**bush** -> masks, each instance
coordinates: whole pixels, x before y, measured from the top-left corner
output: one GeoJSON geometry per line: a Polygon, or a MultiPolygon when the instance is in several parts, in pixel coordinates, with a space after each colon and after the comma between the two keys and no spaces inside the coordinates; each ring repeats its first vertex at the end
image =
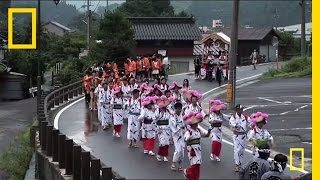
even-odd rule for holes
{"type": "Polygon", "coordinates": [[[278,70],[273,68],[271,69],[270,69],[262,75],[262,79],[284,78],[300,77],[311,76],[312,74],[312,60],[311,58],[295,57],[294,57],[285,65],[278,70]]]}
{"type": "Polygon", "coordinates": [[[0,168],[7,172],[10,176],[10,180],[19,180],[24,179],[25,174],[28,168],[29,168],[29,164],[32,157],[32,149],[30,145],[30,128],[27,128],[26,130],[19,132],[13,143],[9,146],[7,150],[1,155],[0,160],[0,168]]]}

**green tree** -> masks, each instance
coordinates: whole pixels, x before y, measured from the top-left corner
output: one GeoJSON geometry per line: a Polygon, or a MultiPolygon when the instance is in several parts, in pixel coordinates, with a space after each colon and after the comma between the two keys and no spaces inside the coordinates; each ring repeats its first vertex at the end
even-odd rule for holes
{"type": "Polygon", "coordinates": [[[277,31],[277,33],[279,36],[279,54],[283,59],[287,59],[291,57],[293,55],[297,55],[295,54],[299,53],[300,46],[299,44],[300,40],[299,39],[295,39],[291,33],[285,32],[277,31]]]}
{"type": "MultiPolygon", "coordinates": [[[[100,40],[102,40],[102,43],[92,43],[93,45],[90,51],[89,55],[92,60],[103,62],[104,61],[110,61],[122,59],[132,55],[132,52],[135,46],[134,36],[134,32],[131,24],[127,18],[122,13],[118,11],[110,12],[105,13],[104,18],[101,20],[97,37],[100,40]]],[[[123,64],[120,61],[119,64],[123,64]]]]}

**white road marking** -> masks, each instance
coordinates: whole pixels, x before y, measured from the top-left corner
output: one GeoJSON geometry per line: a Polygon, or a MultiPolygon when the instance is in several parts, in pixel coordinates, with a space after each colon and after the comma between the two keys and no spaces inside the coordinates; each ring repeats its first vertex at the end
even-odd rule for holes
{"type": "Polygon", "coordinates": [[[312,130],[312,127],[309,127],[305,128],[297,128],[283,129],[271,129],[267,131],[284,131],[297,130],[312,130]]]}
{"type": "Polygon", "coordinates": [[[249,107],[243,109],[243,111],[245,111],[253,108],[257,106],[254,105],[253,106],[249,106],[249,107]]]}
{"type": "Polygon", "coordinates": [[[281,115],[285,115],[289,113],[290,112],[292,111],[287,111],[279,114],[281,115]]]}
{"type": "Polygon", "coordinates": [[[258,97],[258,99],[259,99],[267,101],[276,103],[281,104],[285,104],[282,102],[278,101],[267,98],[262,97],[258,97]]]}
{"type": "Polygon", "coordinates": [[[300,143],[312,145],[312,143],[310,142],[302,142],[300,143]]]}
{"type": "Polygon", "coordinates": [[[308,106],[309,105],[305,105],[303,106],[302,106],[294,110],[295,112],[299,111],[299,110],[304,108],[308,106]]]}
{"type": "MultiPolygon", "coordinates": [[[[204,95],[208,94],[214,91],[223,87],[227,86],[229,84],[226,84],[222,85],[218,87],[212,89],[202,94],[204,95]]],[[[235,82],[240,82],[245,80],[250,79],[261,76],[263,74],[258,74],[253,76],[252,76],[238,80],[235,82]]]]}

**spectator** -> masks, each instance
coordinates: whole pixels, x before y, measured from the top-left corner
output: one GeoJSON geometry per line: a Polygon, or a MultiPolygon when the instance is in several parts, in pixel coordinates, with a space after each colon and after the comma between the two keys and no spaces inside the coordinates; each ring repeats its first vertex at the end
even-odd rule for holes
{"type": "Polygon", "coordinates": [[[194,60],[195,74],[195,79],[199,79],[200,78],[199,74],[200,76],[201,62],[201,61],[199,57],[197,56],[194,60]]]}
{"type": "Polygon", "coordinates": [[[252,64],[254,68],[255,69],[256,69],[256,65],[258,60],[258,56],[259,56],[257,51],[256,50],[255,48],[254,50],[250,56],[251,61],[252,59],[252,64]]]}
{"type": "Polygon", "coordinates": [[[219,62],[216,69],[216,73],[215,76],[217,81],[219,85],[220,87],[222,82],[223,71],[221,66],[219,62]]]}
{"type": "Polygon", "coordinates": [[[169,60],[167,56],[166,55],[163,59],[163,63],[164,73],[165,78],[168,78],[168,76],[170,68],[169,60]]]}

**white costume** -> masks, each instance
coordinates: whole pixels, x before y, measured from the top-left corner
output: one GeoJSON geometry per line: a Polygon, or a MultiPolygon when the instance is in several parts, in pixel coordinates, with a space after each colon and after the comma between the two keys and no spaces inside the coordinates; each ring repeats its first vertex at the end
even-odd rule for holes
{"type": "Polygon", "coordinates": [[[187,143],[187,148],[188,156],[190,161],[190,165],[200,164],[202,163],[201,150],[200,139],[201,137],[206,135],[206,131],[205,133],[204,130],[197,128],[196,130],[189,128],[188,127],[186,133],[185,131],[184,139],[187,143]]]}
{"type": "Polygon", "coordinates": [[[222,140],[222,128],[221,126],[223,121],[227,119],[225,117],[222,113],[218,115],[213,112],[209,115],[209,120],[208,120],[210,124],[211,132],[211,139],[212,141],[216,141],[221,142],[222,140]]]}
{"type": "Polygon", "coordinates": [[[169,111],[167,109],[165,112],[159,111],[157,111],[157,121],[156,119],[157,127],[157,133],[159,141],[159,146],[171,145],[170,144],[171,132],[169,124],[169,120],[171,115],[169,111]]]}
{"type": "Polygon", "coordinates": [[[183,96],[179,93],[178,94],[174,92],[172,95],[176,101],[177,102],[179,102],[183,105],[187,104],[186,103],[183,96]]]}
{"type": "Polygon", "coordinates": [[[95,88],[94,94],[97,96],[98,100],[97,105],[98,115],[98,119],[101,124],[102,122],[102,118],[101,120],[102,112],[102,107],[100,102],[101,102],[103,97],[102,93],[104,90],[101,84],[97,84],[99,85],[95,88]]]}
{"type": "Polygon", "coordinates": [[[124,114],[124,110],[125,102],[122,98],[113,97],[111,103],[113,106],[113,119],[114,125],[122,125],[123,123],[123,119],[125,118],[124,114]]]}
{"type": "MultiPolygon", "coordinates": [[[[128,102],[131,97],[131,89],[129,85],[123,85],[122,84],[121,89],[123,93],[123,97],[124,103],[128,104],[128,102]]],[[[126,109],[124,111],[123,117],[124,115],[124,119],[128,118],[129,111],[126,109]]]]}
{"type": "Polygon", "coordinates": [[[172,136],[174,144],[175,149],[173,157],[173,162],[181,162],[184,158],[184,153],[185,143],[184,138],[185,128],[185,124],[181,113],[179,116],[175,113],[171,116],[169,123],[170,128],[172,133],[172,136]]]}
{"type": "Polygon", "coordinates": [[[139,98],[137,99],[133,99],[133,98],[128,101],[129,116],[128,119],[128,128],[127,139],[130,140],[137,140],[139,139],[140,131],[140,122],[138,119],[140,115],[141,107],[141,103],[139,98]]]}
{"type": "Polygon", "coordinates": [[[250,120],[251,119],[247,116],[242,114],[241,115],[240,117],[236,112],[235,114],[231,116],[229,123],[231,127],[231,128],[234,132],[233,138],[234,146],[234,157],[235,163],[236,165],[240,165],[243,164],[244,153],[246,144],[246,136],[248,127],[251,125],[250,120]]]}
{"type": "Polygon", "coordinates": [[[202,109],[200,105],[198,103],[195,107],[191,104],[187,105],[184,109],[184,115],[187,114],[189,114],[191,112],[197,113],[201,113],[203,117],[207,114],[202,110],[202,109]]]}
{"type": "Polygon", "coordinates": [[[142,138],[151,139],[155,139],[156,137],[156,111],[153,111],[146,108],[144,108],[141,112],[140,117],[139,115],[139,120],[141,120],[143,121],[141,129],[141,134],[142,138]]]}
{"type": "MultiPolygon", "coordinates": [[[[273,142],[273,138],[267,130],[263,128],[260,129],[259,127],[255,126],[255,127],[251,129],[248,133],[248,140],[252,142],[258,140],[266,140],[272,144],[273,142]]],[[[254,146],[253,147],[253,155],[258,155],[258,148],[254,146]]]]}
{"type": "Polygon", "coordinates": [[[109,125],[111,125],[112,121],[112,109],[111,105],[112,95],[112,91],[108,89],[109,90],[103,91],[101,92],[102,96],[101,100],[99,97],[99,101],[101,106],[101,114],[102,126],[109,125]]]}

